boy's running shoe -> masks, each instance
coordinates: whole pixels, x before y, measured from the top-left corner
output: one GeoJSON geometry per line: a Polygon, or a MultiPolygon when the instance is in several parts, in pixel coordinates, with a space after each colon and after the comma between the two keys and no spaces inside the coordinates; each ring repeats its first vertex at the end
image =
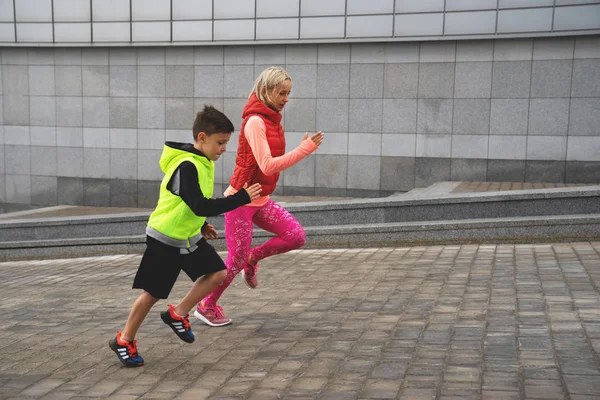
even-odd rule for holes
{"type": "Polygon", "coordinates": [[[143,366],[144,362],[143,358],[139,355],[137,350],[136,341],[132,341],[128,342],[121,339],[121,332],[119,331],[116,337],[109,341],[109,346],[117,355],[121,363],[127,367],[138,367],[143,366]]]}
{"type": "Polygon", "coordinates": [[[246,283],[249,288],[254,289],[258,286],[257,277],[257,271],[259,267],[258,263],[254,265],[248,264],[246,264],[246,265],[242,271],[242,274],[244,279],[246,283]]]}
{"type": "Polygon", "coordinates": [[[200,303],[194,313],[195,317],[210,326],[216,327],[230,324],[232,322],[230,318],[226,317],[221,306],[216,305],[214,306],[204,306],[200,303]]]}
{"type": "Polygon", "coordinates": [[[180,339],[188,343],[194,342],[195,338],[193,333],[192,333],[189,321],[189,314],[182,318],[175,313],[173,305],[168,304],[169,310],[160,313],[162,319],[164,323],[171,327],[180,339]]]}

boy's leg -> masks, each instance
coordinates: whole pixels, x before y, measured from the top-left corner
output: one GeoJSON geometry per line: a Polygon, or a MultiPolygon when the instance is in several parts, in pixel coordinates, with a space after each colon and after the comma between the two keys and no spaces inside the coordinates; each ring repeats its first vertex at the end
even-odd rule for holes
{"type": "Polygon", "coordinates": [[[144,290],[141,295],[137,298],[132,307],[124,329],[116,334],[118,335],[109,341],[109,346],[117,355],[121,363],[128,367],[138,367],[144,365],[144,360],[138,353],[136,343],[134,339],[140,326],[150,310],[159,299],[151,295],[144,290]]]}
{"type": "Polygon", "coordinates": [[[175,306],[169,304],[169,309],[161,313],[161,318],[177,335],[182,340],[188,343],[194,342],[195,338],[189,322],[189,312],[202,298],[208,294],[225,279],[227,274],[223,262],[213,247],[209,245],[204,241],[194,256],[189,256],[192,265],[184,266],[184,270],[192,279],[196,278],[191,288],[181,302],[175,306]],[[204,276],[196,277],[204,272],[202,267],[203,261],[207,264],[210,270],[223,268],[215,272],[207,273],[204,276]],[[202,260],[202,255],[206,255],[206,259],[202,260]]]}
{"type": "Polygon", "coordinates": [[[227,259],[225,263],[227,268],[227,275],[223,282],[219,285],[207,296],[203,300],[201,306],[207,307],[214,307],[225,290],[231,283],[235,277],[244,267],[247,261],[252,241],[252,217],[259,209],[254,207],[243,206],[225,214],[225,235],[228,251],[227,259]]]}
{"type": "Polygon", "coordinates": [[[154,297],[144,290],[136,300],[132,307],[126,324],[121,334],[121,339],[128,341],[133,341],[135,338],[138,330],[150,310],[156,303],[159,299],[154,297]]]}
{"type": "Polygon", "coordinates": [[[167,298],[179,274],[183,259],[180,258],[180,250],[157,241],[151,237],[147,237],[147,246],[134,279],[133,288],[143,290],[132,306],[129,316],[123,331],[117,332],[116,337],[109,341],[109,346],[117,355],[122,364],[131,367],[137,367],[143,365],[143,359],[138,355],[135,338],[137,332],[148,313],[158,300],[167,298]]]}
{"type": "Polygon", "coordinates": [[[250,256],[251,260],[255,263],[265,258],[278,254],[284,253],[301,247],[305,244],[306,238],[306,234],[302,226],[293,215],[281,206],[270,199],[253,217],[253,222],[263,230],[276,234],[277,236],[273,237],[263,244],[252,249],[250,256]]]}
{"type": "Polygon", "coordinates": [[[188,314],[192,308],[196,306],[203,298],[209,294],[227,278],[227,270],[222,270],[201,277],[196,280],[184,298],[174,308],[175,312],[180,316],[184,316],[188,314]]]}

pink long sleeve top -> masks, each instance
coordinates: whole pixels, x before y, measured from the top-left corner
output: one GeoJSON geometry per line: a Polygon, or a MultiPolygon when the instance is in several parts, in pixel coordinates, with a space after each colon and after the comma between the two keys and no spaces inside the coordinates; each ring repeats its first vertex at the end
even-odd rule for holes
{"type": "MultiPolygon", "coordinates": [[[[259,167],[263,174],[270,175],[284,170],[292,166],[313,152],[319,147],[310,139],[302,140],[299,146],[279,157],[272,157],[266,136],[266,128],[262,119],[258,116],[251,116],[244,127],[246,138],[259,167]]],[[[263,206],[270,198],[268,195],[259,197],[247,205],[257,207],[263,206]]],[[[225,190],[224,195],[228,196],[237,192],[231,185],[225,190]]]]}

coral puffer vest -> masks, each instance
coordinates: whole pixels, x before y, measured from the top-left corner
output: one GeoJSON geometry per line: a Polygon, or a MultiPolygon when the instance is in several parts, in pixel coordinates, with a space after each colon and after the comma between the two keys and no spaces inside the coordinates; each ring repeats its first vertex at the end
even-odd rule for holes
{"type": "Polygon", "coordinates": [[[281,114],[273,110],[260,101],[255,94],[252,94],[242,113],[243,120],[239,137],[235,168],[232,176],[230,180],[230,184],[235,190],[239,191],[246,182],[249,186],[255,183],[260,183],[262,187],[261,196],[270,195],[275,189],[279,176],[279,172],[268,176],[262,173],[254,156],[245,135],[245,126],[249,118],[253,116],[258,116],[264,121],[266,129],[266,138],[273,158],[281,156],[285,153],[285,142],[284,133],[281,123],[281,114]]]}

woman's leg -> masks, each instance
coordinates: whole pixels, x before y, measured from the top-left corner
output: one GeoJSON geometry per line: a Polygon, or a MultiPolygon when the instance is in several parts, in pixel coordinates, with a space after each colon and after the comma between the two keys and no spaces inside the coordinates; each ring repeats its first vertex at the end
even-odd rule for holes
{"type": "MultiPolygon", "coordinates": [[[[296,218],[281,206],[270,200],[254,215],[253,222],[262,229],[277,235],[269,240],[265,243],[252,249],[250,256],[252,262],[255,263],[265,258],[270,256],[287,252],[302,247],[306,240],[306,235],[303,228],[296,218]]],[[[248,255],[245,259],[248,260],[248,255]]]]}
{"type": "Polygon", "coordinates": [[[230,284],[238,273],[243,269],[246,264],[251,247],[253,230],[252,221],[253,216],[259,208],[246,206],[242,206],[225,214],[225,237],[228,250],[228,254],[226,262],[227,272],[227,276],[220,285],[215,288],[202,302],[204,306],[215,306],[221,295],[230,284]]]}

